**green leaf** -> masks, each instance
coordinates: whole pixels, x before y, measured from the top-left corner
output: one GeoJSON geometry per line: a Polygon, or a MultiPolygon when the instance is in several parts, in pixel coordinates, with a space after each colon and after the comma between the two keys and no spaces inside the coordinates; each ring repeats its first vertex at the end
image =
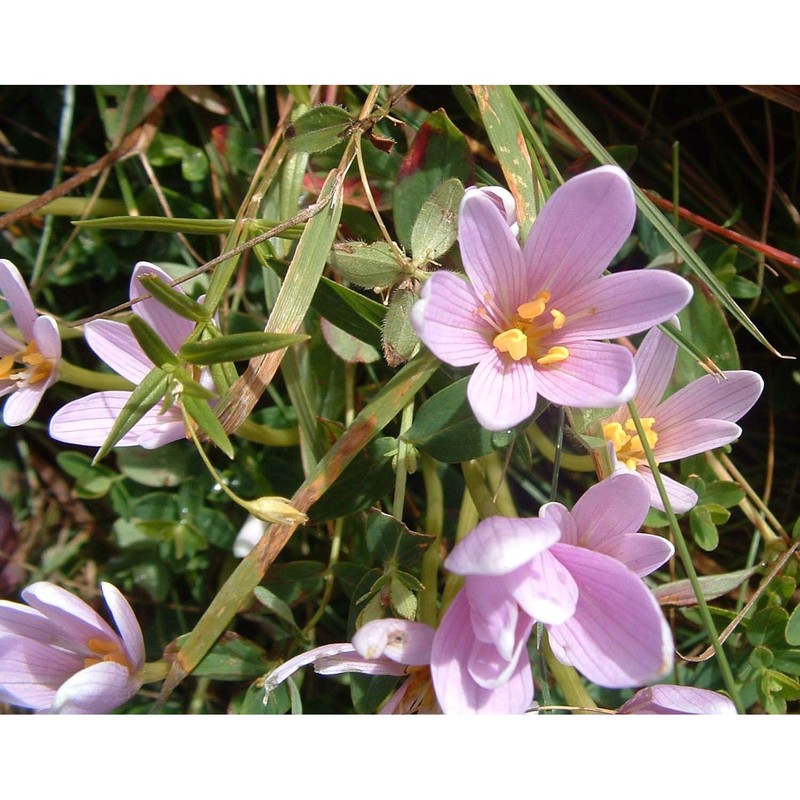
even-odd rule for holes
{"type": "Polygon", "coordinates": [[[347,242],[334,245],[331,253],[330,262],[334,269],[345,279],[359,286],[371,289],[385,289],[394,285],[404,272],[399,253],[387,242],[377,242],[369,244],[362,242],[347,242]]]}
{"type": "Polygon", "coordinates": [[[414,266],[420,267],[439,258],[453,245],[457,237],[457,218],[459,206],[464,194],[463,184],[456,178],[451,178],[436,188],[422,206],[411,233],[411,246],[414,266]]]}
{"type": "Polygon", "coordinates": [[[511,89],[506,86],[479,86],[474,89],[484,125],[501,167],[509,189],[514,197],[521,231],[524,239],[537,213],[537,195],[532,165],[518,117],[520,106],[511,89]]]}
{"type": "Polygon", "coordinates": [[[287,126],[284,135],[284,139],[289,149],[295,152],[307,152],[311,153],[324,151],[338,144],[346,138],[352,128],[354,121],[353,117],[345,110],[336,106],[322,105],[312,109],[287,126]]]}
{"type": "Polygon", "coordinates": [[[141,317],[136,314],[131,314],[127,322],[136,340],[150,361],[158,367],[164,367],[168,365],[175,367],[180,366],[180,360],[167,346],[153,328],[141,317]]]}
{"type": "Polygon", "coordinates": [[[323,317],[320,322],[324,339],[333,352],[340,358],[348,363],[372,363],[380,359],[380,352],[371,346],[334,325],[323,317]]]}
{"type": "Polygon", "coordinates": [[[159,367],[155,367],[141,382],[133,391],[125,404],[106,439],[93,459],[93,463],[100,461],[136,424],[147,412],[163,399],[169,388],[172,377],[159,367]]]}
{"type": "Polygon", "coordinates": [[[400,617],[408,620],[412,620],[416,617],[417,603],[417,599],[414,593],[400,580],[393,578],[391,582],[390,593],[391,604],[392,610],[400,617]]]}
{"type": "Polygon", "coordinates": [[[154,135],[147,152],[148,159],[153,166],[164,166],[180,162],[183,178],[188,181],[198,181],[204,179],[208,170],[208,161],[202,149],[193,146],[176,136],[164,133],[159,131],[154,135]]]}
{"type": "Polygon", "coordinates": [[[784,644],[784,635],[789,619],[789,614],[782,608],[773,606],[761,610],[755,613],[748,624],[747,633],[748,640],[753,646],[760,645],[771,646],[784,644]]]}
{"type": "Polygon", "coordinates": [[[800,605],[794,608],[787,622],[785,632],[785,638],[787,643],[793,646],[797,646],[800,645],[800,605]]]}
{"type": "Polygon", "coordinates": [[[695,541],[703,550],[712,551],[718,546],[719,541],[717,528],[712,518],[711,513],[708,507],[704,505],[697,505],[690,510],[690,528],[695,541]]]}
{"type": "Polygon", "coordinates": [[[456,177],[463,183],[467,183],[473,174],[473,162],[469,145],[465,137],[451,122],[443,109],[430,114],[418,131],[400,167],[393,193],[393,211],[395,228],[399,241],[407,250],[411,250],[411,234],[413,226],[425,201],[429,199],[433,191],[449,178],[456,177]]]}
{"type": "Polygon", "coordinates": [[[467,387],[469,378],[463,378],[440,391],[424,402],[416,414],[412,425],[405,434],[403,438],[437,460],[446,463],[456,463],[480,457],[494,451],[492,433],[481,427],[475,418],[467,399],[467,387]]]}
{"type": "Polygon", "coordinates": [[[185,343],[176,354],[183,360],[191,364],[202,365],[245,360],[307,341],[310,337],[305,334],[254,332],[243,332],[224,335],[205,340],[185,343]]]}
{"type": "Polygon", "coordinates": [[[263,586],[259,586],[254,589],[254,595],[259,602],[268,610],[290,626],[293,632],[300,633],[300,630],[295,621],[290,607],[276,595],[263,586]]]}
{"type": "MultiPolygon", "coordinates": [[[[74,220],[72,224],[81,228],[89,228],[119,230],[135,230],[151,232],[186,233],[202,235],[227,235],[233,227],[235,221],[228,219],[206,219],[167,217],[143,215],[140,216],[109,216],[97,219],[85,220],[74,220]]],[[[93,206],[93,213],[100,213],[100,210],[93,206]]]]}
{"type": "Polygon", "coordinates": [[[704,503],[713,504],[726,508],[730,508],[737,505],[745,497],[745,493],[738,484],[728,481],[717,481],[709,484],[703,493],[702,499],[704,503]]]}
{"type": "MultiPolygon", "coordinates": [[[[712,600],[738,588],[744,581],[757,572],[758,568],[755,567],[733,572],[699,577],[699,582],[702,594],[706,600],[712,600]]],[[[652,592],[661,605],[695,605],[697,602],[693,587],[688,579],[683,579],[658,586],[652,592]]]]}
{"type": "MultiPolygon", "coordinates": [[[[270,671],[271,664],[263,650],[256,644],[232,632],[226,632],[192,672],[195,676],[224,681],[241,681],[254,679],[270,671]]],[[[185,637],[180,637],[178,641],[179,646],[185,637]]]]}
{"type": "Polygon", "coordinates": [[[365,539],[368,550],[376,560],[409,566],[415,563],[421,558],[424,551],[433,541],[434,537],[412,531],[404,524],[390,515],[373,509],[368,513],[365,539]]]}
{"type": "Polygon", "coordinates": [[[195,322],[208,323],[211,319],[211,315],[205,307],[191,298],[183,292],[171,287],[156,274],[144,274],[139,277],[139,281],[150,294],[163,305],[182,317],[195,322]]]}
{"type": "Polygon", "coordinates": [[[418,299],[416,292],[401,286],[393,293],[383,324],[383,351],[385,359],[390,367],[396,367],[408,361],[419,349],[420,341],[411,324],[410,316],[412,307],[418,299]]]}
{"type": "Polygon", "coordinates": [[[200,430],[221,450],[232,460],[234,456],[233,447],[220,421],[206,400],[184,393],[181,397],[181,404],[189,416],[197,425],[200,430]]]}
{"type": "Polygon", "coordinates": [[[97,464],[93,465],[91,459],[83,453],[72,451],[65,451],[57,454],[56,459],[59,467],[76,480],[75,492],[78,496],[85,499],[94,499],[105,496],[115,482],[120,480],[120,475],[107,467],[97,464]]]}
{"type": "Polygon", "coordinates": [[[308,510],[308,515],[313,524],[362,511],[390,492],[394,484],[394,475],[389,454],[396,449],[396,440],[390,437],[382,437],[373,441],[356,456],[340,476],[317,502],[308,510]]]}

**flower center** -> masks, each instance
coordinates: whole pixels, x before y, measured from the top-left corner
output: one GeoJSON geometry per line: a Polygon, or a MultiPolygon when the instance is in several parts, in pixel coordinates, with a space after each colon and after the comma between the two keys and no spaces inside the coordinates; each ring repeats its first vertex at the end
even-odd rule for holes
{"type": "Polygon", "coordinates": [[[103,662],[112,661],[125,667],[130,671],[132,667],[118,642],[95,638],[90,638],[87,643],[87,648],[97,655],[88,657],[84,659],[84,667],[88,667],[103,662]]]}
{"type": "MultiPolygon", "coordinates": [[[[635,433],[636,429],[633,420],[629,418],[623,425],[618,422],[611,422],[603,425],[603,435],[606,441],[612,442],[619,460],[630,470],[635,470],[638,464],[646,461],[646,457],[640,437],[635,433]]],[[[653,450],[658,440],[658,434],[653,428],[655,418],[650,417],[641,419],[649,449],[653,450]]]]}
{"type": "Polygon", "coordinates": [[[0,358],[0,380],[7,380],[18,381],[22,385],[32,385],[46,379],[51,373],[53,366],[50,360],[41,354],[36,343],[31,341],[25,348],[14,354],[5,355],[0,358]]]}
{"type": "Polygon", "coordinates": [[[500,353],[508,353],[513,360],[519,361],[527,357],[534,359],[537,364],[544,366],[564,361],[569,355],[569,351],[566,347],[559,345],[546,348],[540,341],[554,331],[562,329],[566,321],[566,316],[556,308],[547,309],[551,298],[551,292],[541,291],[531,300],[519,306],[510,327],[497,334],[493,340],[493,345],[500,353]]]}

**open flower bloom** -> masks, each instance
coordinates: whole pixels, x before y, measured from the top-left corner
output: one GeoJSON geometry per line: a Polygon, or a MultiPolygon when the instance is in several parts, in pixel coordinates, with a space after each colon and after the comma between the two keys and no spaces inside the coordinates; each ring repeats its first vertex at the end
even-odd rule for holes
{"type": "MultiPolygon", "coordinates": [[[[132,392],[126,391],[101,391],[68,403],[56,412],[50,422],[50,436],[56,440],[79,445],[102,446],[132,392]]],[[[98,356],[118,373],[137,385],[155,366],[143,351],[128,325],[111,320],[96,320],[86,324],[84,330],[86,341],[98,356]]],[[[176,403],[167,404],[163,401],[150,409],[122,438],[116,446],[140,446],[147,449],[153,449],[185,437],[186,433],[182,411],[176,403]]],[[[152,298],[133,304],[132,310],[151,326],[172,352],[176,352],[194,329],[194,324],[152,298]]],[[[138,262],[134,270],[130,286],[131,299],[148,294],[138,280],[141,275],[154,274],[166,282],[171,282],[171,277],[155,265],[145,262],[138,262]]],[[[208,384],[208,372],[204,371],[200,382],[208,384]]]]}
{"type": "Polygon", "coordinates": [[[59,713],[105,713],[124,703],[136,693],[142,684],[137,674],[144,664],[145,653],[142,633],[133,611],[123,595],[110,583],[102,583],[101,588],[119,633],[80,598],[49,582],[37,582],[22,591],[26,605],[0,600],[0,701],[42,712],[59,713]]]}
{"type": "MultiPolygon", "coordinates": [[[[722,377],[707,375],[693,381],[662,401],[662,397],[671,376],[677,354],[677,344],[655,327],[645,337],[634,358],[638,387],[633,400],[645,431],[649,446],[657,463],[669,462],[717,448],[733,441],[741,435],[741,428],[735,423],[751,409],[763,390],[763,380],[756,372],[742,370],[727,371],[722,377]]],[[[651,506],[663,511],[664,505],[659,494],[642,445],[626,406],[621,406],[603,424],[604,438],[613,444],[618,463],[642,476],[649,488],[651,506]]],[[[661,475],[674,512],[683,513],[695,505],[698,499],[694,491],[667,476],[661,475]]]]}
{"type": "Polygon", "coordinates": [[[677,714],[696,715],[719,714],[736,714],[736,707],[729,698],[717,692],[694,687],[661,684],[642,689],[618,709],[617,714],[677,714]]]}
{"type": "Polygon", "coordinates": [[[36,410],[45,391],[56,381],[61,352],[61,343],[56,321],[52,317],[37,314],[26,285],[15,265],[6,259],[0,259],[0,292],[5,298],[23,341],[0,329],[0,396],[10,395],[6,401],[3,414],[3,422],[9,426],[17,426],[28,422],[36,410]]]}
{"type": "Polygon", "coordinates": [[[351,643],[339,643],[324,645],[301,654],[287,661],[268,675],[264,680],[265,699],[281,683],[302,667],[313,665],[315,672],[326,675],[354,672],[372,675],[408,676],[381,710],[381,714],[437,713],[439,709],[433,692],[429,667],[434,629],[422,623],[399,619],[382,619],[368,622],[356,632],[351,643]]]}
{"type": "Polygon", "coordinates": [[[491,517],[483,521],[451,552],[444,565],[453,572],[467,576],[464,587],[445,614],[436,635],[432,653],[432,673],[438,699],[444,712],[522,713],[534,699],[526,645],[534,620],[545,624],[555,656],[601,686],[620,688],[641,685],[662,675],[672,664],[672,639],[662,611],[641,579],[670,558],[674,549],[665,539],[637,532],[649,508],[648,493],[642,479],[633,474],[621,473],[589,489],[569,512],[560,502],[543,505],[538,519],[491,517]]]}
{"type": "Polygon", "coordinates": [[[629,400],[635,392],[633,357],[622,345],[599,341],[642,331],[671,317],[689,301],[692,291],[687,281],[663,270],[638,270],[605,276],[601,275],[630,234],[636,215],[634,195],[627,176],[617,167],[602,167],[572,178],[555,192],[537,216],[522,250],[497,202],[483,192],[467,191],[461,203],[459,219],[460,251],[469,282],[450,272],[436,271],[423,286],[420,300],[412,307],[411,319],[418,336],[439,359],[455,367],[477,365],[468,385],[468,399],[479,424],[493,432],[512,428],[534,413],[538,394],[556,404],[578,407],[610,407],[629,400]]]}

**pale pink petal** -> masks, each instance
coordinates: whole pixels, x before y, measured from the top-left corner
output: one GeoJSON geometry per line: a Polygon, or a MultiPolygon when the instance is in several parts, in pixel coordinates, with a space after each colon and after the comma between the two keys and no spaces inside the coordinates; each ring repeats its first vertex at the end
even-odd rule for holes
{"type": "Polygon", "coordinates": [[[435,636],[431,656],[431,670],[435,692],[442,711],[447,714],[481,713],[498,714],[524,713],[530,706],[533,700],[533,684],[529,661],[526,652],[522,651],[515,670],[506,683],[494,689],[486,689],[478,685],[469,673],[467,665],[475,638],[471,635],[469,602],[464,592],[460,592],[446,611],[435,636]]]}
{"type": "Polygon", "coordinates": [[[510,661],[517,645],[516,634],[519,618],[519,606],[507,589],[505,578],[501,579],[495,576],[472,575],[466,580],[463,590],[470,602],[472,631],[478,642],[490,644],[505,661],[510,661]]]}
{"type": "MultiPolygon", "coordinates": [[[[133,304],[133,311],[144,319],[160,336],[166,345],[173,353],[177,351],[194,329],[194,322],[184,318],[151,297],[146,300],[133,304]]],[[[172,277],[162,269],[148,262],[137,262],[132,275],[130,286],[130,295],[131,299],[148,294],[138,279],[141,275],[154,274],[167,283],[171,283],[172,277]]],[[[177,291],[182,291],[181,286],[176,286],[177,291]]]]}
{"type": "Polygon", "coordinates": [[[104,582],[100,584],[104,597],[120,635],[125,652],[134,671],[141,669],[145,662],[145,648],[141,628],[134,612],[124,595],[112,584],[104,582]]]}
{"type": "Polygon", "coordinates": [[[141,684],[124,666],[112,661],[105,661],[83,669],[79,671],[60,686],[53,701],[52,712],[60,714],[102,714],[111,711],[124,703],[136,694],[141,684]]]}
{"type": "Polygon", "coordinates": [[[16,391],[12,392],[6,401],[3,412],[3,421],[9,428],[25,424],[30,420],[39,405],[47,385],[44,381],[35,384],[19,386],[16,391]]]}
{"type": "Polygon", "coordinates": [[[400,664],[413,666],[426,665],[430,663],[431,648],[435,631],[430,625],[402,619],[382,619],[368,622],[355,633],[352,642],[357,652],[365,659],[373,659],[384,656],[400,664]]]}
{"type": "Polygon", "coordinates": [[[19,271],[14,264],[6,259],[0,259],[0,293],[4,296],[13,317],[26,343],[34,340],[34,324],[38,316],[33,305],[28,288],[19,271]]]}
{"type": "Polygon", "coordinates": [[[58,643],[62,638],[57,627],[42,613],[23,604],[4,600],[0,600],[0,634],[7,633],[35,640],[45,644],[58,643]]]}
{"type": "Polygon", "coordinates": [[[683,427],[689,426],[692,421],[706,419],[717,419],[735,422],[745,415],[755,403],[763,390],[763,380],[757,373],[744,370],[726,371],[724,379],[709,375],[703,376],[684,387],[661,403],[656,412],[656,429],[660,430],[673,425],[683,427]]]}
{"type": "MultiPolygon", "coordinates": [[[[667,387],[673,370],[677,354],[678,345],[655,326],[647,333],[637,351],[634,360],[638,386],[634,400],[638,414],[642,417],[652,417],[667,387]]],[[[629,417],[628,408],[622,407],[618,416],[622,416],[622,422],[629,417]]],[[[679,328],[678,320],[676,316],[669,321],[679,328]]]]}
{"type": "Polygon", "coordinates": [[[669,319],[689,302],[692,295],[692,287],[686,280],[669,272],[656,270],[637,270],[605,276],[573,289],[568,295],[558,298],[557,308],[566,316],[566,321],[559,334],[559,342],[567,346],[573,341],[613,338],[639,332],[669,319]]]}
{"type": "Polygon", "coordinates": [[[659,438],[654,449],[654,454],[658,462],[667,462],[676,460],[720,447],[741,437],[742,430],[736,423],[718,419],[705,419],[688,422],[683,426],[673,425],[662,428],[657,417],[654,426],[659,438]]]}
{"type": "Polygon", "coordinates": [[[618,252],[631,232],[636,216],[636,205],[630,182],[624,172],[617,167],[605,166],[579,175],[569,180],[554,193],[540,212],[525,243],[524,256],[531,272],[532,285],[537,286],[537,291],[549,290],[555,298],[559,298],[599,276],[618,252]]]}
{"type": "Polygon", "coordinates": [[[592,408],[615,407],[632,399],[636,386],[633,358],[626,348],[620,345],[601,342],[586,341],[570,344],[568,357],[564,360],[545,367],[536,367],[536,385],[540,394],[551,402],[559,405],[592,408]]]}
{"type": "Polygon", "coordinates": [[[639,531],[650,507],[648,490],[644,480],[634,472],[619,472],[589,488],[578,500],[572,510],[572,514],[577,530],[577,545],[605,553],[603,546],[606,541],[625,533],[634,533],[639,531]]]}
{"type": "Polygon", "coordinates": [[[155,366],[142,350],[128,325],[110,320],[97,320],[84,325],[85,339],[94,352],[115,371],[133,383],[138,385],[155,366]]]}
{"type": "Polygon", "coordinates": [[[15,355],[19,350],[24,348],[24,344],[14,337],[11,336],[4,331],[0,329],[0,356],[5,355],[15,355]]]}
{"type": "Polygon", "coordinates": [[[506,221],[513,235],[517,237],[519,233],[519,226],[517,222],[516,205],[512,194],[507,189],[497,186],[488,186],[479,188],[472,186],[466,188],[466,193],[478,192],[492,200],[506,221]]]}
{"type": "MultiPolygon", "coordinates": [[[[103,444],[130,396],[130,392],[118,391],[106,391],[92,394],[66,404],[50,420],[50,438],[73,444],[98,447],[103,444]]],[[[115,446],[131,446],[136,445],[156,447],[168,442],[183,438],[185,431],[179,411],[173,406],[166,412],[162,412],[160,404],[148,411],[115,446]]]]}
{"type": "Polygon", "coordinates": [[[473,289],[466,281],[451,273],[440,271],[433,274],[423,287],[420,300],[412,307],[411,318],[412,324],[423,342],[438,358],[454,366],[465,366],[477,363],[492,349],[491,340],[495,334],[487,322],[477,314],[478,305],[473,289]]]}
{"type": "Polygon", "coordinates": [[[523,565],[558,541],[560,534],[558,526],[551,521],[534,518],[507,518],[493,515],[482,521],[460,542],[455,546],[445,561],[445,567],[452,572],[463,575],[504,575],[523,565]]]}
{"type": "Polygon", "coordinates": [[[41,354],[47,359],[53,363],[53,371],[46,381],[47,387],[56,380],[58,363],[61,357],[61,341],[57,323],[52,317],[44,315],[38,317],[33,323],[33,338],[41,354]]]}
{"type": "Polygon", "coordinates": [[[73,646],[77,644],[84,645],[89,639],[98,638],[118,643],[119,637],[102,617],[82,599],[61,587],[46,581],[41,581],[31,585],[22,591],[21,596],[26,603],[47,617],[59,631],[64,641],[73,646]]]}
{"type": "Polygon", "coordinates": [[[460,207],[458,240],[464,267],[478,298],[488,297],[491,304],[506,315],[514,315],[518,306],[532,299],[530,276],[526,268],[518,242],[512,233],[505,218],[493,200],[478,192],[465,193],[460,207]]]}
{"type": "MultiPolygon", "coordinates": [[[[695,492],[684,485],[661,473],[661,478],[669,498],[673,511],[677,514],[688,512],[697,502],[699,498],[695,492]]],[[[654,478],[648,466],[641,464],[637,468],[637,472],[642,476],[646,483],[650,494],[650,503],[652,507],[661,511],[665,510],[654,478]]]]}
{"type": "Polygon", "coordinates": [[[544,623],[560,624],[570,618],[575,612],[579,596],[578,586],[569,571],[547,550],[542,553],[504,579],[515,599],[528,615],[544,623]]]}
{"type": "Polygon", "coordinates": [[[0,701],[36,710],[49,710],[55,696],[56,689],[75,672],[83,668],[83,660],[73,653],[46,645],[34,640],[0,633],[0,701]]]}
{"type": "Polygon", "coordinates": [[[599,546],[593,549],[614,558],[640,577],[646,576],[662,565],[674,555],[674,546],[667,540],[660,536],[641,533],[629,533],[616,536],[606,540],[599,546]]]}
{"type": "Polygon", "coordinates": [[[483,689],[494,690],[508,681],[516,670],[520,660],[529,661],[526,647],[534,621],[525,615],[521,615],[518,619],[514,635],[514,646],[509,658],[505,658],[493,645],[481,642],[476,639],[471,650],[467,664],[467,670],[475,682],[483,689]]]}
{"type": "Polygon", "coordinates": [[[534,413],[537,399],[537,374],[529,358],[514,362],[510,357],[491,348],[475,369],[468,383],[467,394],[470,405],[477,420],[486,429],[492,431],[502,431],[510,429],[521,423],[534,413]]]}
{"type": "Polygon", "coordinates": [[[539,518],[553,521],[559,528],[561,532],[561,537],[559,541],[566,544],[577,544],[577,538],[578,532],[570,511],[560,503],[556,502],[549,502],[541,506],[539,512],[539,518]]]}
{"type": "Polygon", "coordinates": [[[569,570],[579,587],[579,600],[574,616],[561,625],[548,626],[551,646],[558,659],[573,666],[591,681],[608,688],[622,688],[642,685],[663,675],[672,666],[673,648],[671,633],[658,604],[641,579],[613,558],[581,548],[558,544],[553,546],[553,553],[569,570]]]}
{"type": "Polygon", "coordinates": [[[648,687],[639,691],[618,710],[617,714],[688,714],[693,715],[718,714],[733,715],[737,714],[735,704],[727,697],[717,692],[694,687],[667,685],[660,684],[648,687]]]}

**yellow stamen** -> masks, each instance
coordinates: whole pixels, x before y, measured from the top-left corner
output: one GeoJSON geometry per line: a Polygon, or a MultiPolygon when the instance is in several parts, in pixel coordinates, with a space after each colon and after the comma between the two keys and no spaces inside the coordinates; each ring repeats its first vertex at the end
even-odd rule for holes
{"type": "MultiPolygon", "coordinates": [[[[631,418],[625,421],[624,427],[618,422],[607,423],[603,425],[603,435],[605,439],[613,444],[618,458],[627,467],[632,470],[636,469],[637,465],[646,461],[646,457],[640,436],[635,433],[636,427],[631,418]]],[[[658,434],[653,428],[655,421],[654,417],[642,418],[641,422],[649,448],[653,451],[658,440],[658,434]]]]}
{"type": "Polygon", "coordinates": [[[518,361],[527,356],[528,344],[527,336],[523,332],[516,328],[511,328],[497,335],[493,341],[493,345],[501,352],[508,352],[512,359],[518,361]]]}
{"type": "Polygon", "coordinates": [[[560,311],[556,309],[552,309],[550,313],[553,318],[553,322],[552,325],[555,330],[560,330],[564,325],[566,321],[566,316],[560,311]]]}
{"type": "Polygon", "coordinates": [[[84,667],[86,667],[103,662],[112,661],[130,669],[131,666],[127,658],[122,651],[119,644],[116,642],[95,638],[90,638],[87,643],[87,648],[98,655],[95,657],[88,657],[84,659],[84,667]]]}
{"type": "Polygon", "coordinates": [[[549,302],[551,295],[549,291],[543,291],[530,301],[521,305],[517,309],[517,313],[521,320],[532,320],[544,313],[547,302],[549,302]]]}
{"type": "Polygon", "coordinates": [[[14,363],[14,357],[11,355],[5,355],[0,358],[0,379],[5,380],[10,378],[14,363]]]}
{"type": "Polygon", "coordinates": [[[537,363],[541,365],[547,365],[560,362],[566,360],[569,356],[569,350],[563,346],[556,346],[549,348],[547,354],[536,359],[537,363]]]}

